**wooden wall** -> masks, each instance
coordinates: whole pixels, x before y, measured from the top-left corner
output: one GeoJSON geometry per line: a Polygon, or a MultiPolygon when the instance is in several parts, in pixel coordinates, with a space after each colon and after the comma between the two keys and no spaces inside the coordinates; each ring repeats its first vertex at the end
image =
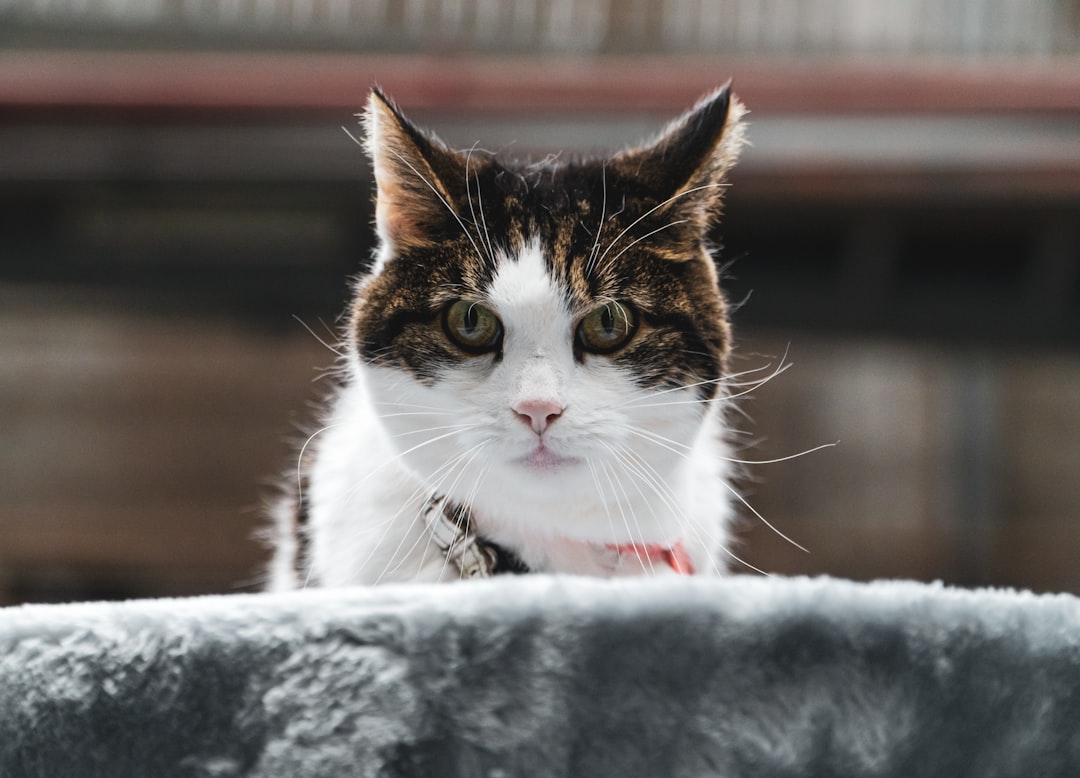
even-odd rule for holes
{"type": "MultiPolygon", "coordinates": [[[[296,444],[317,418],[311,404],[330,387],[323,375],[335,357],[298,323],[272,330],[224,317],[159,315],[129,312],[89,300],[8,292],[0,316],[0,473],[0,598],[6,600],[159,595],[233,591],[255,587],[266,552],[254,537],[264,522],[261,507],[276,476],[289,470],[296,444]]],[[[810,550],[808,555],[784,541],[744,508],[736,554],[752,565],[771,572],[822,573],[863,578],[891,576],[1080,591],[1074,551],[1079,547],[1080,361],[1074,354],[1030,355],[956,350],[893,340],[838,338],[750,329],[741,331],[737,369],[771,371],[786,354],[791,367],[739,401],[743,414],[733,416],[740,457],[749,461],[784,458],[828,442],[838,445],[776,464],[747,466],[741,488],[748,502],[777,528],[810,550]]]]}
{"type": "Polygon", "coordinates": [[[253,536],[261,524],[262,501],[274,494],[267,484],[289,468],[292,444],[300,437],[308,402],[318,391],[316,366],[332,364],[333,356],[298,325],[291,333],[268,333],[236,321],[127,313],[112,306],[9,292],[0,311],[0,474],[0,599],[181,594],[250,588],[256,581],[265,553],[253,536]]]}

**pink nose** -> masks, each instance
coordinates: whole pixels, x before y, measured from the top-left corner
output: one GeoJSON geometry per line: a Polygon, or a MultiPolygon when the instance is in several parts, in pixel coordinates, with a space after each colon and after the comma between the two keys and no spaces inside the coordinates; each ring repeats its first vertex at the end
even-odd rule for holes
{"type": "Polygon", "coordinates": [[[538,435],[542,433],[561,416],[564,407],[552,401],[542,400],[525,400],[512,405],[512,409],[524,423],[528,424],[538,435]]]}

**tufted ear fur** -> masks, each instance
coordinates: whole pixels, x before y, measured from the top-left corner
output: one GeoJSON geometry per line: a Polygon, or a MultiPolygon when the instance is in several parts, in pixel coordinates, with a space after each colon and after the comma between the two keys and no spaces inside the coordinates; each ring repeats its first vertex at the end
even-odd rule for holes
{"type": "Polygon", "coordinates": [[[659,203],[670,200],[660,211],[672,212],[691,220],[704,234],[718,218],[726,176],[737,160],[745,141],[745,130],[740,118],[746,113],[741,103],[730,93],[730,82],[705,97],[693,108],[674,121],[653,141],[617,154],[613,159],[613,165],[618,166],[623,174],[639,180],[659,203]]]}
{"type": "Polygon", "coordinates": [[[376,227],[385,247],[395,251],[412,246],[426,246],[437,241],[444,227],[454,222],[454,186],[464,182],[464,164],[459,154],[450,149],[436,137],[423,131],[410,122],[390,99],[377,88],[373,88],[368,99],[364,118],[366,131],[365,147],[372,161],[376,186],[376,227]]]}

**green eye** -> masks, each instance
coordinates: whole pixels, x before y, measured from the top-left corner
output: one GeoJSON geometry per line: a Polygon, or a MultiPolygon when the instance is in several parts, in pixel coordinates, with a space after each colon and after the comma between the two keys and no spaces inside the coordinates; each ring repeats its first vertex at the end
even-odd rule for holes
{"type": "Polygon", "coordinates": [[[577,338],[582,348],[590,352],[602,354],[611,353],[626,344],[633,336],[637,327],[637,318],[632,308],[622,303],[612,302],[593,310],[579,323],[577,330],[577,338]]]}
{"type": "Polygon", "coordinates": [[[478,354],[493,350],[498,344],[502,335],[502,324],[496,315],[489,309],[477,303],[464,300],[458,300],[447,307],[443,314],[443,328],[449,338],[464,351],[478,354]]]}

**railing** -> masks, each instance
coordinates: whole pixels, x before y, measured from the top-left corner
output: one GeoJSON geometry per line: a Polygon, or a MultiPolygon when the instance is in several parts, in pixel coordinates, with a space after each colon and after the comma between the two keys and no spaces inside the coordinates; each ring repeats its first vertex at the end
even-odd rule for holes
{"type": "Polygon", "coordinates": [[[1080,56],[1080,4],[1075,0],[715,0],[355,0],[0,0],[0,24],[10,45],[129,46],[158,41],[193,47],[274,47],[395,52],[417,48],[498,53],[691,53],[918,56],[928,54],[968,57],[1080,56]]]}

